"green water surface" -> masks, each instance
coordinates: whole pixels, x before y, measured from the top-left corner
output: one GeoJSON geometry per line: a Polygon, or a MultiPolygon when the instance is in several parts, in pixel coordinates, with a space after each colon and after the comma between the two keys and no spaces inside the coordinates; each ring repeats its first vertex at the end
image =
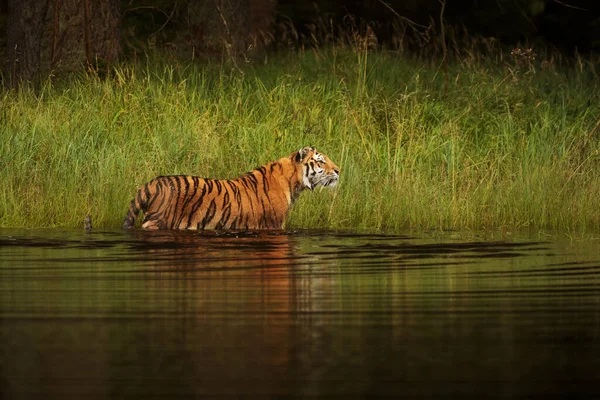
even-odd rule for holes
{"type": "Polygon", "coordinates": [[[600,241],[549,238],[489,240],[485,235],[427,235],[387,236],[329,232],[241,233],[105,232],[0,230],[0,398],[75,398],[98,399],[117,397],[153,398],[280,397],[395,398],[591,398],[600,395],[600,241]]]}

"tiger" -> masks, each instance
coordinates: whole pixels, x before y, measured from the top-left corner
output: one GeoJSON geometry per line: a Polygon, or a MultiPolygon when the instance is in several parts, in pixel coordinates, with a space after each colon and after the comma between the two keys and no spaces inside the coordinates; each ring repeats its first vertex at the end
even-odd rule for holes
{"type": "Polygon", "coordinates": [[[141,226],[143,230],[260,230],[283,229],[290,208],[302,191],[306,189],[313,190],[318,187],[336,187],[341,171],[326,155],[318,152],[314,147],[306,146],[288,156],[259,167],[235,179],[227,180],[211,179],[188,175],[159,176],[138,188],[137,193],[130,205],[122,225],[122,229],[133,229],[138,212],[143,211],[144,216],[141,226]]]}

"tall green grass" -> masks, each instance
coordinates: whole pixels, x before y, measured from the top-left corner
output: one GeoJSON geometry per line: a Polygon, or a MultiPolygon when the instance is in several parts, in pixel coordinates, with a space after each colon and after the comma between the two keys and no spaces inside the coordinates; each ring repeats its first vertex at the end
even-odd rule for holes
{"type": "Polygon", "coordinates": [[[25,89],[0,93],[0,227],[78,227],[89,213],[96,227],[118,227],[137,186],[160,174],[188,174],[229,179],[308,144],[316,146],[342,168],[341,183],[337,189],[304,193],[294,206],[287,227],[397,231],[405,228],[460,229],[532,228],[570,230],[596,230],[600,228],[600,142],[599,61],[588,57],[562,66],[549,59],[525,63],[507,56],[499,60],[460,60],[449,63],[446,77],[437,64],[389,53],[335,47],[317,52],[288,53],[242,70],[206,64],[185,64],[155,60],[121,65],[104,78],[87,75],[56,83],[49,81],[36,93],[25,89]]]}

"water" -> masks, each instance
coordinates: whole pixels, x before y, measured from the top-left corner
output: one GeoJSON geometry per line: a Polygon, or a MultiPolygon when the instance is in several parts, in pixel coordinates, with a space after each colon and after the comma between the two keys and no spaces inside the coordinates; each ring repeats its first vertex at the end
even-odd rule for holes
{"type": "Polygon", "coordinates": [[[600,396],[600,244],[599,240],[519,239],[489,241],[483,236],[391,236],[301,232],[273,234],[190,234],[186,233],[30,231],[0,230],[0,399],[55,398],[203,398],[252,396],[260,398],[298,397],[483,398],[588,398],[600,396]]]}

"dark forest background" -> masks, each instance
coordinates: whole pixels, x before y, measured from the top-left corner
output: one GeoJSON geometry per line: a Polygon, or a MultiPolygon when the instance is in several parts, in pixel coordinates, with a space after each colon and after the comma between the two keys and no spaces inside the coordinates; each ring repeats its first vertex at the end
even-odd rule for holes
{"type": "Polygon", "coordinates": [[[368,35],[376,46],[422,56],[436,57],[447,44],[452,50],[475,37],[509,47],[521,44],[542,47],[568,55],[596,52],[600,49],[600,0],[385,0],[349,1],[231,0],[0,0],[0,60],[2,64],[2,81],[9,87],[23,80],[28,81],[88,68],[101,70],[114,63],[157,52],[186,60],[202,59],[207,57],[236,62],[242,60],[247,62],[273,51],[316,47],[346,42],[355,34],[368,35]]]}

